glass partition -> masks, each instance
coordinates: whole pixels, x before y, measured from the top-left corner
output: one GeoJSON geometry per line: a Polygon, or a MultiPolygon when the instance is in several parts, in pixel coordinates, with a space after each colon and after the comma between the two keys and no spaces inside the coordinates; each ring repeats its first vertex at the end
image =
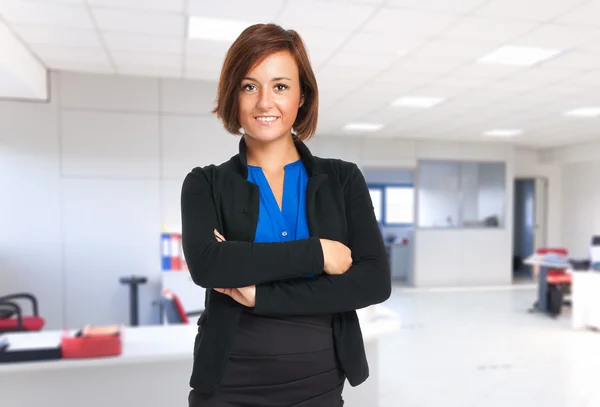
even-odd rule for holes
{"type": "Polygon", "coordinates": [[[418,199],[418,224],[420,228],[485,228],[504,227],[506,199],[506,167],[504,163],[488,162],[444,161],[421,161],[418,167],[417,193],[418,199]]]}

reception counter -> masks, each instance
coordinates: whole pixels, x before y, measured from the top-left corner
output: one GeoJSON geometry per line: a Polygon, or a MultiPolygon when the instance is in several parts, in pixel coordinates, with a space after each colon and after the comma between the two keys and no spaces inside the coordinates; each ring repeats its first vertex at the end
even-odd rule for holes
{"type": "MultiPolygon", "coordinates": [[[[197,325],[186,325],[143,326],[125,328],[123,338],[123,351],[121,356],[105,358],[0,364],[0,407],[54,407],[75,406],[98,407],[122,407],[141,406],[146,407],[187,406],[188,384],[192,366],[192,351],[197,325]]],[[[348,407],[378,406],[378,342],[381,337],[399,329],[400,321],[382,307],[373,307],[359,314],[371,371],[371,377],[360,386],[353,388],[346,384],[344,395],[348,407]]],[[[39,344],[56,342],[62,331],[46,331],[38,333],[19,333],[6,335],[11,343],[22,344],[34,342],[39,344]]]]}

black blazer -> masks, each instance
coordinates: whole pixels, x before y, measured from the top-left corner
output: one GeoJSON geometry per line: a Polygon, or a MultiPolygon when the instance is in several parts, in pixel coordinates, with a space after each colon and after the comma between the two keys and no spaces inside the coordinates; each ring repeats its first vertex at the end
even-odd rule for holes
{"type": "Polygon", "coordinates": [[[228,296],[210,289],[256,285],[256,305],[250,311],[264,316],[334,314],[333,331],[336,354],[350,385],[355,386],[366,380],[369,374],[362,335],[355,310],[385,301],[391,294],[390,269],[383,240],[375,217],[371,199],[364,177],[356,165],[339,160],[313,157],[304,143],[297,141],[296,145],[309,176],[306,199],[310,238],[296,241],[271,243],[254,243],[259,207],[259,188],[247,180],[246,145],[242,137],[239,146],[239,153],[221,165],[194,168],[183,181],[181,200],[183,250],[193,281],[206,289],[205,310],[198,321],[199,328],[194,347],[194,360],[190,383],[192,388],[205,393],[213,393],[218,386],[225,369],[232,341],[243,307],[228,296]],[[351,248],[353,264],[345,274],[330,276],[323,272],[324,263],[320,237],[341,242],[351,248]],[[215,240],[213,228],[222,233],[228,241],[220,243],[215,240]],[[314,280],[296,277],[319,274],[314,280]]]}

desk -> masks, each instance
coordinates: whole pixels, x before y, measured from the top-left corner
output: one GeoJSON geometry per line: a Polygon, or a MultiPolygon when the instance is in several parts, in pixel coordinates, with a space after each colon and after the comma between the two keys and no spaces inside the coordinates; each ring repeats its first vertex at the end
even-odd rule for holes
{"type": "Polygon", "coordinates": [[[591,328],[600,329],[600,272],[590,271],[572,271],[573,278],[571,299],[572,297],[572,327],[576,329],[587,328],[591,328]]]}
{"type": "MultiPolygon", "coordinates": [[[[188,385],[192,366],[192,351],[197,325],[180,325],[127,327],[124,330],[122,355],[114,358],[75,360],[64,360],[0,365],[0,407],[55,407],[74,406],[97,407],[146,407],[187,406],[188,385]]],[[[382,315],[381,312],[361,312],[360,317],[371,374],[370,378],[360,386],[353,388],[346,384],[344,392],[347,407],[378,406],[378,341],[382,336],[398,330],[401,322],[393,318],[370,319],[374,315],[382,315]]],[[[52,340],[60,336],[61,331],[46,331],[37,333],[18,333],[6,335],[11,341],[18,341],[22,335],[38,335],[52,340]]]]}

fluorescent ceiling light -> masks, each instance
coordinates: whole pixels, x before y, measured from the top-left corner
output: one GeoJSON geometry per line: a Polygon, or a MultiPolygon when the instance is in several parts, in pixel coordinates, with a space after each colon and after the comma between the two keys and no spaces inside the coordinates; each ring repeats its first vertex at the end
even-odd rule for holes
{"type": "Polygon", "coordinates": [[[563,51],[556,49],[551,49],[530,47],[514,46],[502,46],[493,52],[481,58],[478,62],[482,64],[499,64],[525,66],[531,66],[559,55],[563,51]]]}
{"type": "Polygon", "coordinates": [[[442,103],[446,99],[439,97],[428,97],[410,96],[402,97],[396,100],[392,104],[392,106],[412,107],[417,108],[430,108],[438,105],[442,103]]]}
{"type": "Polygon", "coordinates": [[[600,116],[600,107],[582,107],[584,108],[580,108],[568,111],[564,113],[566,116],[581,117],[596,117],[600,116]]]}
{"type": "Polygon", "coordinates": [[[373,123],[349,123],[343,126],[344,131],[345,130],[354,131],[370,131],[372,132],[377,131],[383,128],[384,126],[383,124],[373,123]]]}
{"type": "Polygon", "coordinates": [[[523,131],[519,129],[493,129],[495,130],[490,130],[483,133],[484,136],[495,137],[513,137],[519,135],[523,133],[523,131]]]}
{"type": "Polygon", "coordinates": [[[244,30],[253,24],[245,21],[220,19],[216,18],[209,18],[194,16],[189,17],[188,32],[188,37],[196,39],[202,39],[220,41],[234,41],[241,33],[244,30]]]}

